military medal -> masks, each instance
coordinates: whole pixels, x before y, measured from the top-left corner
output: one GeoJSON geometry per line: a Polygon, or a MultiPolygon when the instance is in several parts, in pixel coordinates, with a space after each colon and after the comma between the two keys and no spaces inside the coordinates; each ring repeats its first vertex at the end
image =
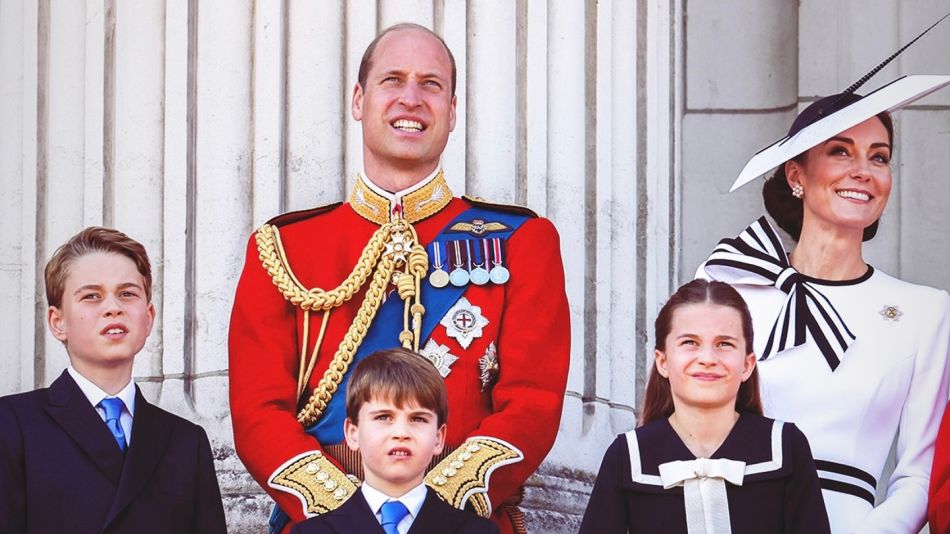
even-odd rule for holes
{"type": "Polygon", "coordinates": [[[442,246],[440,242],[436,241],[433,244],[434,270],[429,276],[429,281],[432,286],[436,288],[442,288],[448,285],[449,281],[449,274],[443,269],[444,265],[444,259],[442,256],[442,246]]]}
{"type": "MultiPolygon", "coordinates": [[[[482,240],[475,243],[475,266],[471,271],[470,278],[472,283],[478,285],[484,285],[488,283],[490,278],[489,272],[486,268],[488,255],[487,241],[482,240]]],[[[470,252],[470,245],[471,241],[466,241],[466,249],[470,252]]]]}
{"type": "Polygon", "coordinates": [[[442,345],[430,338],[426,344],[419,352],[423,356],[432,363],[442,377],[446,378],[451,372],[450,366],[458,360],[457,356],[450,354],[448,346],[442,345]]]}
{"type": "Polygon", "coordinates": [[[471,344],[473,340],[483,335],[483,327],[490,323],[481,313],[481,307],[473,306],[463,295],[439,322],[445,327],[447,336],[457,340],[463,349],[467,349],[471,344]]]}
{"type": "Polygon", "coordinates": [[[481,385],[481,390],[484,392],[489,386],[493,384],[497,377],[499,370],[499,363],[497,355],[497,350],[494,342],[491,342],[487,348],[485,354],[480,358],[478,363],[479,367],[479,377],[481,385]]]}
{"type": "Polygon", "coordinates": [[[455,254],[454,268],[450,275],[450,282],[457,287],[462,287],[468,284],[469,280],[469,272],[463,268],[463,263],[461,257],[461,251],[459,241],[452,241],[455,254]]]}
{"type": "Polygon", "coordinates": [[[501,238],[492,238],[493,259],[492,264],[493,266],[490,272],[490,280],[495,284],[501,285],[507,283],[510,278],[510,272],[503,264],[501,238]]]}

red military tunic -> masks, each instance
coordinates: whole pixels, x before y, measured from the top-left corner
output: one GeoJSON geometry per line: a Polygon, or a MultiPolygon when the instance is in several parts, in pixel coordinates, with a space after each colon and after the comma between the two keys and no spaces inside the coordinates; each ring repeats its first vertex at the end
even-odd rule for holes
{"type": "MultiPolygon", "coordinates": [[[[445,379],[448,395],[447,449],[459,446],[476,435],[495,439],[519,452],[524,458],[496,466],[487,482],[487,496],[493,518],[505,532],[512,532],[512,522],[500,505],[513,498],[529,475],[534,472],[551,448],[558,428],[569,361],[570,325],[557,232],[548,219],[531,217],[507,239],[506,251],[510,280],[504,284],[468,285],[463,296],[488,322],[466,348],[440,324],[432,331],[431,340],[448,347],[450,354],[457,357],[445,379]],[[497,352],[498,372],[493,384],[484,384],[480,365],[492,343],[497,352]]],[[[332,444],[319,444],[297,420],[298,411],[322,376],[362,303],[366,286],[341,306],[331,310],[325,334],[307,390],[299,402],[296,396],[304,317],[303,311],[284,298],[261,263],[253,235],[248,245],[246,263],[235,296],[229,339],[231,412],[237,453],[252,475],[295,523],[323,508],[313,507],[307,512],[308,501],[323,499],[324,506],[335,489],[337,501],[347,496],[342,478],[326,483],[327,495],[309,483],[287,482],[287,466],[332,444]]],[[[364,194],[382,193],[369,183],[358,183],[349,203],[296,214],[289,214],[275,220],[288,264],[303,287],[332,290],[351,274],[362,252],[379,225],[356,212],[370,213],[364,194]]],[[[472,205],[471,200],[452,198],[440,172],[413,192],[443,188],[448,193],[436,212],[413,223],[420,242],[427,245],[456,217],[472,205]]],[[[299,464],[297,477],[316,476],[334,470],[325,463],[299,464]]],[[[308,354],[312,349],[323,320],[323,312],[310,312],[308,354]]],[[[341,460],[324,453],[319,461],[341,467],[341,460]]],[[[417,203],[431,208],[431,198],[417,203]]]]}

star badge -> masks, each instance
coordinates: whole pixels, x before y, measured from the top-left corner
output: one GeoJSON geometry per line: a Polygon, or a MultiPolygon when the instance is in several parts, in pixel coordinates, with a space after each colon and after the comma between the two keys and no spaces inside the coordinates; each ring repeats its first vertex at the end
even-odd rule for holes
{"type": "Polygon", "coordinates": [[[481,388],[483,392],[496,380],[499,369],[499,365],[495,343],[491,342],[488,347],[485,354],[479,360],[479,365],[481,388]]]}
{"type": "Polygon", "coordinates": [[[430,361],[444,379],[449,375],[451,371],[450,367],[458,360],[457,356],[451,354],[448,346],[442,345],[430,338],[425,346],[420,350],[420,354],[430,361]]]}
{"type": "Polygon", "coordinates": [[[385,250],[384,254],[389,255],[397,262],[406,262],[406,256],[411,250],[413,243],[412,238],[403,232],[394,232],[391,236],[389,241],[385,245],[385,250]]]}
{"type": "Polygon", "coordinates": [[[903,314],[896,305],[885,305],[878,313],[887,321],[894,322],[898,321],[903,314]]]}
{"type": "Polygon", "coordinates": [[[480,307],[472,305],[465,297],[461,297],[441,320],[440,324],[446,328],[446,334],[450,337],[455,338],[464,349],[468,348],[473,340],[483,335],[483,327],[490,323],[481,313],[480,307]]]}

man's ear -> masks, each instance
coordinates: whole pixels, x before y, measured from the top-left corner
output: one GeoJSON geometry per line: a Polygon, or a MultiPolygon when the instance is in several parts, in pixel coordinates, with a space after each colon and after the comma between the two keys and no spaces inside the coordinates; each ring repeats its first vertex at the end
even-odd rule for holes
{"type": "Polygon", "coordinates": [[[57,307],[53,306],[49,306],[47,314],[47,321],[49,330],[54,337],[61,342],[66,343],[67,339],[67,332],[65,328],[62,311],[57,307]]]}
{"type": "Polygon", "coordinates": [[[454,130],[456,123],[456,118],[457,98],[454,94],[452,97],[450,111],[450,132],[454,130]]]}
{"type": "Polygon", "coordinates": [[[669,373],[667,369],[667,364],[668,360],[665,352],[659,350],[655,350],[655,364],[657,372],[665,378],[669,378],[669,373]]]}
{"type": "Polygon", "coordinates": [[[361,121],[363,113],[362,111],[363,89],[359,83],[354,86],[351,104],[351,113],[354,120],[361,121]]]}
{"type": "Polygon", "coordinates": [[[359,432],[358,425],[354,423],[348,418],[346,418],[344,424],[344,433],[346,444],[351,450],[355,452],[359,451],[359,432]]]}

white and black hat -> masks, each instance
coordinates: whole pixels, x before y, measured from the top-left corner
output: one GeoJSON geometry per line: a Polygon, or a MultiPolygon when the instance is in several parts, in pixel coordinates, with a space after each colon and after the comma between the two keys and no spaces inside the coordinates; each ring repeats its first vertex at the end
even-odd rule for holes
{"type": "Polygon", "coordinates": [[[843,92],[822,98],[810,105],[797,116],[787,135],[755,154],[744,167],[730,189],[731,192],[837,134],[881,113],[897,110],[950,84],[950,75],[912,75],[899,78],[864,96],[856,94],[856,90],[908,47],[950,15],[949,12],[843,92]]]}

